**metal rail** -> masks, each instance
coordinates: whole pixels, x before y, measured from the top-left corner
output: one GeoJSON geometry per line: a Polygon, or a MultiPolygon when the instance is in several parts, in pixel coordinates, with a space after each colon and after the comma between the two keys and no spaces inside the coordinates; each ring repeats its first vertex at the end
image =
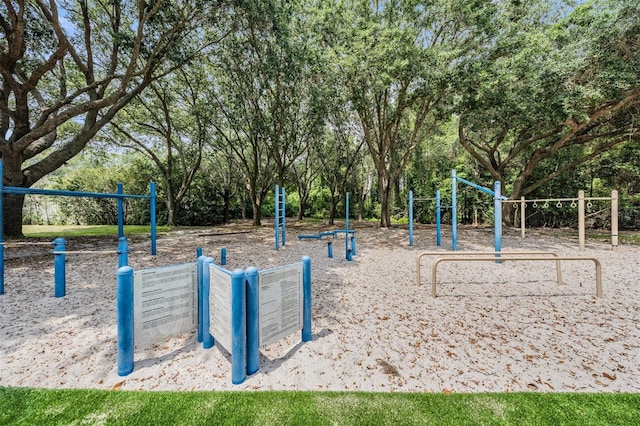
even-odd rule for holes
{"type": "MultiPolygon", "coordinates": [[[[503,252],[488,251],[476,252],[454,252],[444,253],[440,251],[436,252],[423,252],[419,254],[416,261],[417,281],[417,285],[421,286],[421,259],[425,256],[444,256],[448,257],[467,256],[487,256],[492,255],[495,261],[509,260],[504,258],[504,256],[529,256],[534,255],[558,257],[557,253],[545,251],[525,251],[503,252]]],[[[561,266],[559,260],[556,263],[556,271],[558,284],[562,285],[562,279],[561,266]]]]}
{"type": "MultiPolygon", "coordinates": [[[[564,260],[567,261],[581,261],[586,260],[594,262],[596,279],[596,295],[598,298],[602,298],[601,264],[596,258],[586,257],[558,257],[550,258],[521,256],[523,257],[507,257],[500,260],[519,261],[546,261],[553,260],[557,262],[564,260]]],[[[432,267],[432,297],[436,298],[436,279],[437,265],[442,262],[449,261],[495,261],[496,257],[464,257],[448,257],[438,258],[434,263],[432,267]]]]}

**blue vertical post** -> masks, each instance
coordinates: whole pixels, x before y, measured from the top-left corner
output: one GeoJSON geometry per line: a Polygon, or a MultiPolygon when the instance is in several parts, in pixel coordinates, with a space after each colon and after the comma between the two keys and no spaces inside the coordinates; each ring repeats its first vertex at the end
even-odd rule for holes
{"type": "Polygon", "coordinates": [[[452,214],[451,218],[452,222],[451,224],[452,228],[452,251],[456,251],[457,245],[457,198],[456,194],[457,190],[457,182],[456,171],[454,168],[451,172],[452,186],[452,203],[451,208],[452,214]]]}
{"type": "Polygon", "coordinates": [[[286,194],[285,189],[283,186],[281,189],[282,206],[281,211],[281,226],[282,232],[281,236],[282,246],[286,246],[286,194]]]}
{"type": "Polygon", "coordinates": [[[220,265],[225,266],[227,262],[227,250],[224,246],[220,251],[220,265]]]}
{"type": "Polygon", "coordinates": [[[495,252],[501,252],[502,228],[501,190],[501,186],[499,180],[494,183],[494,228],[495,248],[495,252]]]}
{"type": "Polygon", "coordinates": [[[330,241],[328,242],[327,243],[327,248],[328,258],[333,258],[333,249],[332,242],[330,241]]]}
{"type": "Polygon", "coordinates": [[[0,159],[0,295],[4,295],[4,229],[4,217],[3,200],[4,196],[3,179],[3,164],[0,159]]]}
{"type": "Polygon", "coordinates": [[[203,255],[203,249],[201,247],[197,247],[196,250],[196,260],[201,256],[203,255]]]}
{"type": "Polygon", "coordinates": [[[121,236],[118,240],[118,246],[117,250],[118,258],[118,267],[127,266],[128,264],[128,256],[129,250],[128,246],[127,237],[121,236]]]}
{"type": "Polygon", "coordinates": [[[280,196],[279,185],[276,184],[275,187],[275,225],[274,223],[275,229],[275,250],[278,251],[279,249],[279,223],[280,219],[279,206],[280,201],[279,200],[280,196]]]}
{"type": "Polygon", "coordinates": [[[312,326],[311,309],[312,305],[311,300],[311,260],[309,256],[302,257],[303,271],[303,317],[302,342],[308,342],[312,340],[312,326]]]}
{"type": "Polygon", "coordinates": [[[66,257],[64,253],[67,242],[64,238],[57,238],[51,243],[54,247],[54,274],[55,286],[54,293],[55,297],[64,297],[66,293],[66,264],[66,257]]]}
{"type": "Polygon", "coordinates": [[[251,375],[255,373],[259,370],[259,311],[258,288],[258,269],[255,267],[248,267],[245,272],[246,282],[247,311],[246,315],[247,327],[247,375],[251,375]]]}
{"type": "Polygon", "coordinates": [[[134,368],[134,323],[133,300],[133,269],[127,265],[118,269],[117,276],[117,330],[118,376],[126,376],[132,372],[134,368]]]}
{"type": "Polygon", "coordinates": [[[436,244],[437,246],[441,246],[441,207],[440,190],[436,190],[436,244]]]}
{"type": "MultiPolygon", "coordinates": [[[[124,216],[123,199],[122,194],[123,196],[123,184],[118,182],[117,187],[117,194],[121,196],[117,198],[117,210],[118,232],[118,238],[124,237],[124,216]]],[[[119,265],[122,266],[124,265],[119,265]]]]}
{"type": "Polygon", "coordinates": [[[152,181],[150,184],[150,211],[151,233],[151,255],[156,256],[156,184],[152,181]]]}
{"type": "Polygon", "coordinates": [[[203,348],[206,349],[213,347],[215,342],[213,337],[210,333],[210,305],[209,301],[210,297],[210,265],[214,263],[214,259],[211,257],[205,257],[202,262],[203,275],[202,284],[202,338],[203,348]]]}
{"type": "Polygon", "coordinates": [[[241,269],[236,269],[231,273],[232,282],[231,295],[232,329],[231,344],[232,384],[239,384],[243,383],[246,377],[247,363],[246,350],[247,346],[246,329],[246,295],[245,272],[241,269]]]}
{"type": "Polygon", "coordinates": [[[345,213],[345,246],[346,260],[351,262],[352,258],[352,254],[350,249],[349,248],[349,192],[346,193],[345,208],[346,212],[345,213]]]}
{"type": "Polygon", "coordinates": [[[413,192],[411,189],[409,192],[409,207],[408,205],[409,213],[409,246],[413,246],[413,192]]]}
{"type": "Polygon", "coordinates": [[[198,302],[198,316],[197,339],[198,342],[203,342],[203,319],[202,310],[203,298],[204,268],[203,264],[206,257],[202,255],[202,251],[199,249],[199,255],[197,259],[197,272],[198,294],[197,300],[198,302]]]}
{"type": "Polygon", "coordinates": [[[351,245],[352,255],[355,256],[356,256],[356,247],[355,232],[351,237],[351,245]]]}

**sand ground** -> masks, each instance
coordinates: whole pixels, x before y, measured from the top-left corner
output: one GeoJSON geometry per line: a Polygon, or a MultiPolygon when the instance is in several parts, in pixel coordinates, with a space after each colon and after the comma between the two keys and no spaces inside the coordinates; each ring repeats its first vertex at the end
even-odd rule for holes
{"type": "MultiPolygon", "coordinates": [[[[208,229],[181,231],[160,237],[157,257],[149,256],[149,240],[131,240],[130,265],[135,269],[195,261],[196,247],[203,247],[206,255],[217,256],[221,247],[227,247],[228,269],[256,266],[260,269],[297,262],[305,255],[312,257],[312,301],[313,341],[302,344],[297,333],[261,350],[259,371],[240,385],[232,385],[230,355],[222,348],[203,349],[194,332],[165,341],[135,354],[135,370],[125,378],[117,375],[116,308],[116,255],[99,254],[68,255],[66,298],[53,298],[53,262],[50,245],[6,247],[5,294],[0,297],[0,386],[158,390],[319,390],[444,392],[640,392],[640,246],[622,245],[614,252],[607,241],[587,241],[586,252],[579,252],[576,239],[553,232],[530,232],[525,240],[515,231],[505,231],[502,250],[552,251],[560,255],[594,257],[602,263],[603,299],[596,298],[594,265],[590,262],[564,262],[562,268],[564,285],[558,286],[552,262],[507,262],[445,263],[438,266],[438,298],[430,297],[432,256],[422,259],[422,286],[416,285],[416,257],[423,251],[441,251],[444,256],[452,246],[448,234],[443,234],[443,247],[436,247],[434,228],[427,226],[415,229],[414,246],[409,248],[407,228],[358,227],[356,235],[356,255],[350,263],[345,258],[344,235],[334,240],[298,240],[295,236],[319,231],[289,227],[286,246],[275,252],[273,230],[268,224],[258,230],[236,225],[208,229]],[[333,241],[334,259],[328,259],[326,241],[333,241]]],[[[461,228],[458,234],[458,251],[494,250],[491,229],[461,228]]],[[[115,238],[70,240],[68,250],[116,250],[115,238]]]]}

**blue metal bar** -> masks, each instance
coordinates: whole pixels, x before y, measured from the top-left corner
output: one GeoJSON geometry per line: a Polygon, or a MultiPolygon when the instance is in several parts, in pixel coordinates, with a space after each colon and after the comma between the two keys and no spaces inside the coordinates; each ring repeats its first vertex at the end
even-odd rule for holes
{"type": "Polygon", "coordinates": [[[214,259],[211,257],[205,257],[202,262],[203,274],[202,299],[202,336],[203,348],[208,349],[214,346],[215,341],[213,337],[210,333],[210,305],[209,301],[210,297],[210,265],[214,263],[214,259]]]}
{"type": "Polygon", "coordinates": [[[437,246],[441,246],[441,205],[440,190],[437,190],[436,193],[436,244],[437,246]]]}
{"type": "Polygon", "coordinates": [[[280,192],[279,189],[279,185],[275,185],[275,221],[274,225],[275,229],[275,250],[278,251],[279,249],[279,223],[280,219],[279,206],[279,196],[280,192]]]}
{"type": "Polygon", "coordinates": [[[157,251],[156,242],[157,233],[156,224],[157,221],[156,216],[156,184],[152,181],[150,184],[150,211],[151,233],[151,255],[155,256],[157,251]]]}
{"type": "Polygon", "coordinates": [[[51,243],[54,247],[54,279],[55,283],[54,294],[57,298],[66,296],[66,257],[64,253],[67,242],[64,238],[57,238],[51,243]]]}
{"type": "Polygon", "coordinates": [[[457,245],[457,194],[456,196],[457,190],[457,184],[456,171],[454,168],[451,172],[452,184],[452,203],[451,207],[452,215],[451,214],[452,220],[452,251],[456,251],[457,245]]]}
{"type": "Polygon", "coordinates": [[[127,239],[126,237],[120,237],[118,240],[118,246],[117,250],[118,258],[118,267],[128,266],[128,255],[129,251],[127,239]]]}
{"type": "Polygon", "coordinates": [[[408,205],[409,211],[409,246],[413,246],[413,192],[411,189],[409,192],[409,207],[408,205]]]}
{"type": "Polygon", "coordinates": [[[345,215],[345,246],[346,258],[347,262],[352,260],[351,252],[349,248],[349,240],[348,236],[349,230],[349,192],[346,193],[345,210],[346,210],[345,215]]]}
{"type": "Polygon", "coordinates": [[[143,195],[121,194],[86,192],[81,192],[61,190],[57,190],[34,188],[10,187],[7,186],[3,188],[3,192],[7,194],[34,195],[68,196],[77,197],[104,198],[112,198],[117,199],[121,198],[144,199],[149,199],[151,196],[143,195]]]}
{"type": "Polygon", "coordinates": [[[236,269],[231,274],[232,282],[231,295],[232,329],[231,344],[232,384],[240,384],[245,381],[247,368],[247,362],[246,351],[247,347],[246,330],[247,326],[246,321],[246,313],[247,309],[246,302],[246,294],[245,271],[241,269],[236,269]]]}
{"type": "Polygon", "coordinates": [[[308,342],[312,340],[312,314],[311,310],[312,306],[311,299],[312,290],[311,285],[311,260],[309,256],[305,256],[302,258],[303,270],[303,317],[302,342],[308,342]]]}
{"type": "Polygon", "coordinates": [[[127,265],[118,269],[117,276],[117,313],[118,311],[117,329],[118,376],[126,376],[132,372],[134,368],[134,335],[133,302],[133,269],[127,265]]]}
{"type": "Polygon", "coordinates": [[[281,221],[281,229],[282,235],[281,233],[282,246],[286,246],[286,194],[285,189],[283,186],[281,189],[282,204],[281,213],[282,216],[281,221]]]}
{"type": "Polygon", "coordinates": [[[494,199],[494,234],[495,252],[497,253],[501,251],[502,229],[502,213],[501,190],[501,186],[499,180],[494,183],[494,190],[495,194],[494,199]]]}
{"type": "Polygon", "coordinates": [[[248,267],[245,272],[246,280],[247,304],[247,374],[251,375],[255,373],[259,370],[259,310],[258,287],[258,269],[255,267],[248,267]]]}
{"type": "Polygon", "coordinates": [[[227,262],[227,250],[224,246],[220,251],[220,265],[225,266],[227,262]]]}
{"type": "MultiPolygon", "coordinates": [[[[119,197],[117,200],[117,207],[118,229],[118,238],[124,237],[124,217],[123,198],[119,197]]],[[[117,195],[123,195],[123,184],[118,182],[117,187],[117,195]]],[[[122,266],[124,265],[119,265],[122,266]]]]}
{"type": "Polygon", "coordinates": [[[328,243],[327,241],[327,246],[328,258],[333,258],[333,248],[332,243],[330,240],[328,243]]]}
{"type": "Polygon", "coordinates": [[[197,338],[198,343],[203,342],[203,316],[202,312],[203,298],[204,269],[203,264],[206,257],[202,255],[202,249],[198,248],[197,252],[198,256],[197,261],[197,280],[198,288],[197,307],[198,311],[197,313],[198,317],[197,338]]]}

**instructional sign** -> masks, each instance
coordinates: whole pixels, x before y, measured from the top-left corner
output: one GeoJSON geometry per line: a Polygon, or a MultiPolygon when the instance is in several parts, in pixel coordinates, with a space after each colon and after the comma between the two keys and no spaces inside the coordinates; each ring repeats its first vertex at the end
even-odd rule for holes
{"type": "Polygon", "coordinates": [[[197,265],[192,263],[135,271],[134,272],[134,342],[135,348],[144,348],[170,337],[175,337],[197,328],[197,265]]]}
{"type": "Polygon", "coordinates": [[[303,265],[299,263],[265,270],[259,272],[258,282],[259,290],[258,294],[259,302],[259,346],[263,347],[273,343],[303,328],[303,265]]]}
{"type": "Polygon", "coordinates": [[[231,353],[232,349],[232,304],[231,293],[232,279],[229,273],[216,265],[210,264],[210,295],[209,299],[210,309],[210,325],[211,333],[214,337],[217,343],[221,344],[225,349],[231,353]]]}

